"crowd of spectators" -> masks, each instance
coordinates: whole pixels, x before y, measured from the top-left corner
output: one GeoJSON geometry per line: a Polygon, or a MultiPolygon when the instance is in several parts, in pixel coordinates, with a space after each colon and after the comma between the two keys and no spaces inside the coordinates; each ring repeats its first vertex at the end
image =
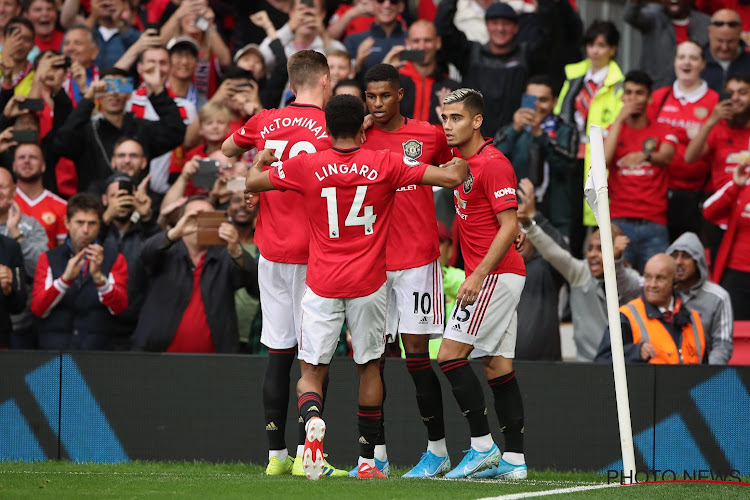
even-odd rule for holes
{"type": "MultiPolygon", "coordinates": [[[[364,74],[378,62],[397,67],[402,85],[401,115],[439,126],[442,97],[462,86],[483,92],[485,109],[482,131],[512,162],[519,180],[519,220],[527,237],[522,253],[529,273],[519,309],[518,358],[561,360],[559,319],[570,312],[579,361],[607,358],[601,243],[591,211],[583,204],[582,187],[590,165],[589,125],[605,127],[605,143],[622,320],[633,344],[644,337],[631,327],[639,312],[683,307],[699,312],[704,341],[697,361],[725,364],[731,355],[733,319],[750,319],[750,198],[746,186],[750,169],[750,11],[742,0],[625,1],[624,20],[643,35],[639,66],[625,74],[616,61],[621,39],[617,25],[609,20],[581,20],[575,0],[2,0],[0,12],[0,348],[108,349],[171,352],[263,352],[254,233],[256,210],[243,203],[244,177],[256,149],[236,158],[222,155],[221,144],[262,109],[284,107],[295,99],[287,80],[286,59],[299,50],[312,49],[328,56],[332,94],[350,93],[365,101],[364,74]],[[674,277],[675,289],[652,303],[645,285],[666,274],[674,277]]],[[[439,189],[435,193],[444,273],[460,273],[463,263],[453,219],[453,192],[439,189]]],[[[659,359],[649,348],[628,347],[631,362],[659,359]]],[[[667,329],[678,340],[682,327],[667,329]]],[[[454,281],[446,278],[446,297],[454,281]]],[[[681,325],[693,324],[685,312],[681,325]]]]}

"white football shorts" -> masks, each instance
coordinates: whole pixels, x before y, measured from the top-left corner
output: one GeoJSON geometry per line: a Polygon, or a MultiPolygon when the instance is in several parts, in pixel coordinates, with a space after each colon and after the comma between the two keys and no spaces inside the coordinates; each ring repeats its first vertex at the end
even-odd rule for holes
{"type": "Polygon", "coordinates": [[[384,283],[377,291],[367,296],[352,298],[329,298],[318,296],[308,286],[302,300],[301,328],[298,340],[299,352],[299,359],[314,365],[330,363],[340,337],[342,328],[345,320],[350,330],[352,339],[353,359],[358,364],[363,364],[381,357],[385,349],[385,330],[387,303],[386,284],[384,283]]]}
{"type": "Polygon", "coordinates": [[[261,342],[266,346],[273,349],[287,349],[297,345],[297,333],[299,329],[299,321],[301,313],[301,300],[305,290],[305,285],[307,265],[282,263],[270,261],[259,255],[258,262],[258,278],[262,316],[262,325],[261,342]]]}
{"type": "Polygon", "coordinates": [[[393,342],[398,333],[428,335],[432,338],[441,338],[444,330],[444,301],[442,271],[438,259],[433,262],[416,268],[387,272],[388,301],[387,322],[387,334],[389,342],[393,342]]]}
{"type": "Polygon", "coordinates": [[[517,330],[517,307],[525,282],[525,276],[509,273],[487,275],[485,279],[478,297],[474,304],[461,308],[457,304],[447,321],[444,338],[474,346],[474,350],[470,355],[475,358],[487,355],[514,358],[517,330]]]}

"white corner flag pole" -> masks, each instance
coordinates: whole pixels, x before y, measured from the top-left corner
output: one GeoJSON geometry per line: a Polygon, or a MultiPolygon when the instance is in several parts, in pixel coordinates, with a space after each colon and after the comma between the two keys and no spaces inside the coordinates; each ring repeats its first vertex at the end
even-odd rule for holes
{"type": "Polygon", "coordinates": [[[608,189],[603,142],[602,127],[592,125],[589,130],[591,159],[589,172],[585,188],[586,199],[596,216],[600,232],[606,296],[617,407],[623,467],[623,482],[632,483],[636,472],[628,392],[620,318],[618,293],[616,279],[612,233],[608,197],[608,189]]]}

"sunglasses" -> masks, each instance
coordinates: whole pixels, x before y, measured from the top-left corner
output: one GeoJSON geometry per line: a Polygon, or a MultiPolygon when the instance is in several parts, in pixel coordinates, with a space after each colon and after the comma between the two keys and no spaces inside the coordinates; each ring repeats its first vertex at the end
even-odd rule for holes
{"type": "Polygon", "coordinates": [[[732,28],[735,28],[740,26],[740,22],[736,21],[711,21],[711,25],[719,27],[725,26],[725,25],[732,28]]]}

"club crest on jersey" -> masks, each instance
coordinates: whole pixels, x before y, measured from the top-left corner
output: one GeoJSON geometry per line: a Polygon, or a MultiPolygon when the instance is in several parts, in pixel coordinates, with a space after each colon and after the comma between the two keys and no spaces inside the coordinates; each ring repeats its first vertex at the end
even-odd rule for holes
{"type": "Polygon", "coordinates": [[[402,144],[404,155],[410,159],[415,160],[422,155],[423,147],[423,143],[420,142],[414,139],[410,139],[402,144]]]}
{"type": "Polygon", "coordinates": [[[707,108],[703,107],[696,107],[694,110],[694,114],[696,118],[701,119],[701,120],[706,118],[707,117],[709,113],[707,108]]]}
{"type": "Polygon", "coordinates": [[[473,186],[473,182],[474,180],[473,176],[470,172],[468,176],[468,177],[464,183],[463,184],[463,188],[465,193],[468,194],[471,190],[473,186]]]}

